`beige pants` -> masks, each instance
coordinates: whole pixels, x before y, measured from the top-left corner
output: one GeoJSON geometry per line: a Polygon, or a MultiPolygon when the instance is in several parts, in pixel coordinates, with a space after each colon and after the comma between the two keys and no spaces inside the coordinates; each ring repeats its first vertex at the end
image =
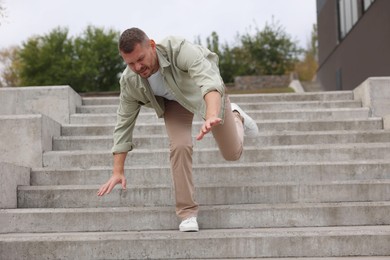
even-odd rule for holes
{"type": "MultiPolygon", "coordinates": [[[[192,173],[192,157],[193,153],[192,134],[192,123],[194,115],[183,107],[178,102],[165,100],[165,111],[164,118],[166,127],[170,142],[170,159],[172,175],[175,190],[176,208],[176,213],[180,219],[185,219],[193,216],[197,216],[198,212],[199,206],[194,197],[194,187],[192,173]]],[[[226,97],[225,115],[224,124],[213,127],[212,133],[217,143],[222,156],[227,160],[232,161],[240,159],[243,149],[243,136],[244,134],[243,125],[240,119],[232,113],[229,98],[226,97]]]]}

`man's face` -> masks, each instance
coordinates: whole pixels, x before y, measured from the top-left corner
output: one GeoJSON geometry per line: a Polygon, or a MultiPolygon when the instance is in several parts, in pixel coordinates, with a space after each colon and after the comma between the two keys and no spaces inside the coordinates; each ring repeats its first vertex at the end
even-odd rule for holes
{"type": "Polygon", "coordinates": [[[143,78],[147,78],[149,77],[158,70],[159,66],[157,58],[155,41],[151,40],[146,43],[140,44],[136,44],[134,50],[130,53],[126,53],[120,52],[123,59],[130,68],[133,71],[139,75],[143,78]]]}

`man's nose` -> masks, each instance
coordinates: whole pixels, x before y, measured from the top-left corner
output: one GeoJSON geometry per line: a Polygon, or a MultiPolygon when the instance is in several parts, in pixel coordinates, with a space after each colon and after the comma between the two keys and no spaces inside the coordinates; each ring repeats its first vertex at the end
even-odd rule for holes
{"type": "Polygon", "coordinates": [[[140,71],[142,67],[143,66],[139,63],[136,63],[135,65],[135,69],[136,71],[140,71]]]}

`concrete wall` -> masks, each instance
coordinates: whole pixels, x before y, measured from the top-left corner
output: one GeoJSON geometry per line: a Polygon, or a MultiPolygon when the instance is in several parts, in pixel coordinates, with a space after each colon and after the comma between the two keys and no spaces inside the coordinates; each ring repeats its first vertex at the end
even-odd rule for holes
{"type": "Polygon", "coordinates": [[[52,150],[52,137],[56,136],[60,136],[61,129],[61,125],[55,121],[43,115],[37,115],[22,115],[0,116],[0,162],[5,162],[27,167],[43,167],[42,156],[42,152],[52,150]]]}
{"type": "Polygon", "coordinates": [[[300,81],[298,80],[292,80],[289,85],[289,87],[293,89],[296,93],[301,93],[305,92],[305,91],[300,81]]]}
{"type": "Polygon", "coordinates": [[[7,88],[0,88],[0,199],[0,208],[17,208],[17,185],[30,185],[30,168],[43,166],[43,152],[52,150],[52,137],[61,135],[61,124],[68,124],[70,121],[70,115],[76,113],[76,107],[81,105],[81,98],[73,89],[68,86],[51,86],[47,87],[29,87],[7,88]]]}
{"type": "Polygon", "coordinates": [[[283,75],[281,76],[241,76],[235,77],[234,88],[237,89],[242,89],[246,90],[251,89],[251,90],[256,89],[266,88],[281,87],[288,87],[292,79],[290,75],[283,75]]]}
{"type": "Polygon", "coordinates": [[[390,114],[386,116],[383,118],[384,129],[390,129],[390,114]]]}
{"type": "Polygon", "coordinates": [[[390,77],[371,77],[366,80],[362,83],[356,88],[354,90],[354,96],[355,100],[362,101],[362,105],[371,109],[372,116],[379,117],[385,117],[390,115],[390,77]]]}
{"type": "Polygon", "coordinates": [[[17,208],[17,185],[30,185],[30,168],[24,167],[2,162],[0,162],[0,208],[4,209],[5,208],[17,208]]]}
{"type": "Polygon", "coordinates": [[[81,105],[81,98],[70,86],[49,86],[47,87],[24,87],[0,88],[0,115],[10,115],[33,114],[43,114],[62,124],[68,124],[70,115],[76,113],[76,107],[81,105]]]}

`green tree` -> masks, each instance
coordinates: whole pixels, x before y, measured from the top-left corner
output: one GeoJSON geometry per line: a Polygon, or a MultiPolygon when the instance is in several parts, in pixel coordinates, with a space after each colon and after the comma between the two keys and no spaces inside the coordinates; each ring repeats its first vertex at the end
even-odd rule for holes
{"type": "Polygon", "coordinates": [[[2,65],[2,70],[0,76],[0,87],[12,87],[19,86],[20,84],[20,78],[18,74],[20,70],[20,61],[18,58],[20,48],[17,46],[11,46],[11,47],[0,50],[0,62],[2,65]]]}
{"type": "Polygon", "coordinates": [[[234,81],[234,77],[239,75],[244,70],[243,67],[244,62],[241,62],[243,54],[241,47],[231,47],[226,43],[221,45],[219,42],[219,37],[216,32],[212,32],[210,36],[206,38],[207,48],[215,53],[219,56],[219,65],[221,76],[225,83],[230,83],[234,81]]]}
{"type": "Polygon", "coordinates": [[[231,47],[227,44],[223,44],[220,59],[220,65],[221,75],[225,83],[230,83],[234,82],[234,77],[242,75],[247,75],[246,70],[247,72],[247,65],[242,48],[238,47],[231,47]]]}
{"type": "Polygon", "coordinates": [[[318,29],[317,24],[313,24],[312,29],[311,35],[310,48],[309,46],[308,51],[312,53],[312,54],[318,62],[318,29]]]}
{"type": "Polygon", "coordinates": [[[43,36],[33,37],[23,44],[19,53],[21,62],[20,80],[22,85],[26,86],[49,85],[73,85],[74,81],[73,51],[72,42],[68,37],[68,29],[56,28],[50,34],[43,36]]]}
{"type": "Polygon", "coordinates": [[[298,46],[285,31],[283,27],[278,23],[273,22],[270,24],[267,23],[261,32],[257,27],[254,35],[247,33],[243,35],[237,34],[237,42],[239,43],[232,47],[227,44],[220,45],[218,34],[214,32],[206,39],[207,47],[212,51],[218,54],[220,59],[219,65],[222,78],[226,83],[233,82],[236,76],[251,75],[283,75],[294,71],[295,66],[302,51],[298,46]]]}
{"type": "Polygon", "coordinates": [[[101,91],[114,90],[118,89],[118,85],[119,75],[125,67],[124,63],[118,51],[117,45],[119,33],[113,30],[110,30],[106,32],[102,29],[88,26],[81,37],[76,38],[74,42],[75,52],[77,58],[76,62],[78,85],[83,91],[92,91],[90,90],[101,91]]]}
{"type": "Polygon", "coordinates": [[[298,56],[302,51],[298,46],[285,31],[285,29],[277,22],[273,22],[270,24],[266,23],[265,27],[260,31],[257,27],[254,36],[247,33],[241,37],[242,47],[244,55],[244,60],[247,62],[246,75],[283,75],[293,71],[295,63],[298,61],[298,56]]]}
{"type": "Polygon", "coordinates": [[[206,38],[207,48],[218,55],[219,56],[220,56],[219,45],[220,47],[219,41],[219,37],[218,35],[214,30],[211,35],[211,36],[206,38]]]}
{"type": "Polygon", "coordinates": [[[318,67],[318,39],[317,26],[318,25],[314,24],[312,29],[311,38],[310,42],[309,42],[306,51],[305,49],[303,60],[297,62],[296,67],[295,69],[298,75],[299,80],[304,81],[311,81],[315,78],[318,67]]]}
{"type": "Polygon", "coordinates": [[[69,85],[79,92],[116,90],[119,89],[118,79],[121,72],[125,66],[117,50],[117,44],[119,33],[112,30],[107,32],[100,28],[88,26],[84,32],[79,36],[73,39],[68,36],[68,29],[62,28],[57,28],[53,30],[47,35],[30,38],[22,47],[19,53],[21,63],[20,72],[20,77],[21,85],[27,86],[48,85],[69,85]]]}

